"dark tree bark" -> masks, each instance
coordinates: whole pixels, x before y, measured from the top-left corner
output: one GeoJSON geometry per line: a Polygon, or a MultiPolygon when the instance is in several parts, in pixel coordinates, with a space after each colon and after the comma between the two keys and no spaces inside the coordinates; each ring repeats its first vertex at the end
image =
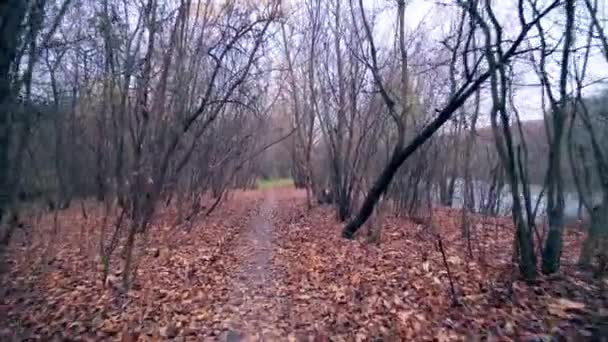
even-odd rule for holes
{"type": "MultiPolygon", "coordinates": [[[[548,199],[547,205],[549,224],[549,231],[542,255],[542,271],[546,274],[556,273],[559,269],[562,250],[562,234],[565,222],[564,217],[565,200],[564,195],[564,182],[561,163],[563,139],[565,129],[566,117],[568,70],[570,55],[570,49],[573,39],[573,30],[575,11],[575,5],[574,0],[567,0],[565,5],[566,11],[566,25],[561,67],[559,100],[554,99],[547,80],[543,82],[550,96],[552,115],[552,136],[549,153],[549,164],[547,173],[548,199]]],[[[544,59],[544,47],[541,51],[544,59]]],[[[545,72],[542,77],[547,77],[545,72]]],[[[544,69],[544,64],[540,67],[544,69]]]]}
{"type": "Polygon", "coordinates": [[[11,195],[9,172],[9,156],[11,136],[11,109],[14,104],[14,94],[12,94],[11,77],[10,72],[13,66],[19,45],[21,34],[23,30],[22,22],[25,16],[29,2],[24,0],[10,0],[4,1],[0,5],[0,223],[8,206],[11,195]]]}

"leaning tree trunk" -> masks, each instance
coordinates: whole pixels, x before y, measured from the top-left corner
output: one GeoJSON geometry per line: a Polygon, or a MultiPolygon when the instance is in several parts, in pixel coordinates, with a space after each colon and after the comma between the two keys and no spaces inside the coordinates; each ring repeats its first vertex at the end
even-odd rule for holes
{"type": "Polygon", "coordinates": [[[444,109],[440,111],[437,117],[403,149],[397,148],[393,151],[388,163],[368,193],[358,213],[345,227],[342,233],[342,237],[352,239],[357,230],[362,226],[372,213],[374,208],[380,197],[387,189],[399,167],[441,127],[450,119],[452,115],[490,76],[490,72],[486,72],[477,78],[466,90],[462,91],[458,97],[452,99],[444,109]]]}

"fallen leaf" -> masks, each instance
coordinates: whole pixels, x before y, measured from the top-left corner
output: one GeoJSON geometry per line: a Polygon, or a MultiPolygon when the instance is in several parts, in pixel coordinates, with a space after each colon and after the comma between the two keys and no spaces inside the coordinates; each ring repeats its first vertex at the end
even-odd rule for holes
{"type": "Polygon", "coordinates": [[[357,286],[359,285],[361,281],[361,277],[359,273],[357,272],[351,276],[351,283],[353,286],[357,286]]]}
{"type": "Polygon", "coordinates": [[[583,303],[573,301],[568,299],[563,298],[559,298],[548,304],[548,312],[553,315],[558,317],[563,318],[569,317],[570,312],[576,311],[580,311],[584,309],[586,305],[583,303]]]}
{"type": "Polygon", "coordinates": [[[169,323],[167,326],[161,327],[159,332],[162,337],[171,339],[176,337],[177,336],[179,332],[177,328],[173,323],[169,323]]]}
{"type": "Polygon", "coordinates": [[[413,313],[413,311],[412,310],[408,310],[406,311],[400,311],[398,314],[399,319],[403,325],[407,324],[409,320],[413,313]]]}

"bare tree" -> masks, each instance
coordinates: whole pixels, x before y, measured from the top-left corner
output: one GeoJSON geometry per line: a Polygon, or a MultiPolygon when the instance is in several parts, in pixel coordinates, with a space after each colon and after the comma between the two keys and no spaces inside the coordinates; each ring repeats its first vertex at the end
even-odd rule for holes
{"type": "Polygon", "coordinates": [[[604,109],[605,95],[602,94],[596,98],[583,98],[582,91],[589,67],[590,49],[591,44],[594,40],[598,40],[606,62],[608,62],[608,42],[597,15],[598,1],[585,0],[585,4],[590,20],[587,32],[586,48],[582,57],[575,66],[574,73],[576,84],[574,101],[570,107],[571,111],[568,129],[568,154],[573,177],[577,190],[579,198],[589,214],[590,220],[587,236],[583,244],[579,258],[579,265],[585,268],[591,267],[594,258],[605,251],[604,246],[608,233],[605,228],[608,221],[606,216],[608,201],[608,180],[606,176],[608,172],[608,163],[604,140],[606,139],[606,114],[604,109]]]}
{"type": "MultiPolygon", "coordinates": [[[[462,83],[450,98],[442,109],[437,111],[437,117],[430,123],[403,148],[397,144],[391,155],[390,160],[370,190],[358,213],[346,226],[343,231],[343,237],[351,238],[372,212],[375,205],[382,194],[386,191],[399,167],[422,145],[438,130],[439,130],[466,101],[471,96],[493,75],[494,71],[491,66],[487,71],[475,73],[468,67],[462,83]]],[[[504,42],[502,38],[490,46],[499,45],[505,45],[500,56],[496,60],[496,66],[506,65],[514,55],[521,53],[519,49],[528,34],[538,21],[560,5],[560,1],[554,1],[545,8],[537,13],[529,20],[522,20],[520,29],[518,34],[508,42],[504,42]]],[[[466,9],[474,6],[474,2],[460,2],[466,9]]],[[[523,17],[523,1],[520,1],[520,11],[523,17]]],[[[393,101],[385,101],[390,110],[393,101]]],[[[479,66],[478,62],[472,66],[475,72],[479,66]]],[[[485,22],[480,18],[475,21],[485,22]]],[[[367,29],[369,38],[371,31],[367,29]]]]}
{"type": "Polygon", "coordinates": [[[547,189],[547,209],[549,221],[549,233],[544,247],[542,268],[543,272],[548,274],[557,272],[559,268],[562,248],[562,232],[564,228],[564,208],[565,204],[564,193],[564,178],[562,174],[562,165],[561,161],[566,119],[566,114],[568,99],[568,82],[570,59],[570,52],[574,36],[575,2],[571,0],[566,0],[565,5],[566,19],[565,19],[564,42],[562,48],[561,67],[559,81],[559,99],[554,95],[545,66],[545,59],[548,54],[544,32],[540,20],[537,24],[541,45],[540,53],[541,57],[539,76],[549,99],[551,111],[551,129],[547,134],[549,141],[549,162],[546,179],[547,189]]]}

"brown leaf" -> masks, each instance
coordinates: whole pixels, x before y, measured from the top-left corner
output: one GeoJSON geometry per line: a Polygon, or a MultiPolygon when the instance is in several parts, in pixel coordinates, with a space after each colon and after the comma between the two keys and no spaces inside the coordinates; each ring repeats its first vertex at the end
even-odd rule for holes
{"type": "Polygon", "coordinates": [[[572,312],[579,312],[585,309],[586,304],[582,303],[573,301],[568,299],[563,298],[559,298],[548,304],[547,308],[549,313],[553,315],[558,317],[563,318],[569,317],[572,312]]]}
{"type": "Polygon", "coordinates": [[[173,323],[169,323],[168,325],[160,328],[159,332],[161,336],[167,338],[171,339],[176,337],[177,336],[179,332],[177,328],[173,323]]]}
{"type": "Polygon", "coordinates": [[[412,317],[413,312],[412,310],[409,310],[405,311],[401,311],[398,313],[398,317],[401,323],[405,325],[406,324],[409,322],[411,315],[412,317]]]}
{"type": "Polygon", "coordinates": [[[102,331],[107,334],[113,335],[118,333],[120,330],[119,326],[112,320],[105,320],[102,325],[101,330],[102,331]]]}
{"type": "Polygon", "coordinates": [[[121,335],[121,342],[135,342],[138,340],[139,334],[137,333],[131,332],[125,327],[122,332],[121,335]]]}

